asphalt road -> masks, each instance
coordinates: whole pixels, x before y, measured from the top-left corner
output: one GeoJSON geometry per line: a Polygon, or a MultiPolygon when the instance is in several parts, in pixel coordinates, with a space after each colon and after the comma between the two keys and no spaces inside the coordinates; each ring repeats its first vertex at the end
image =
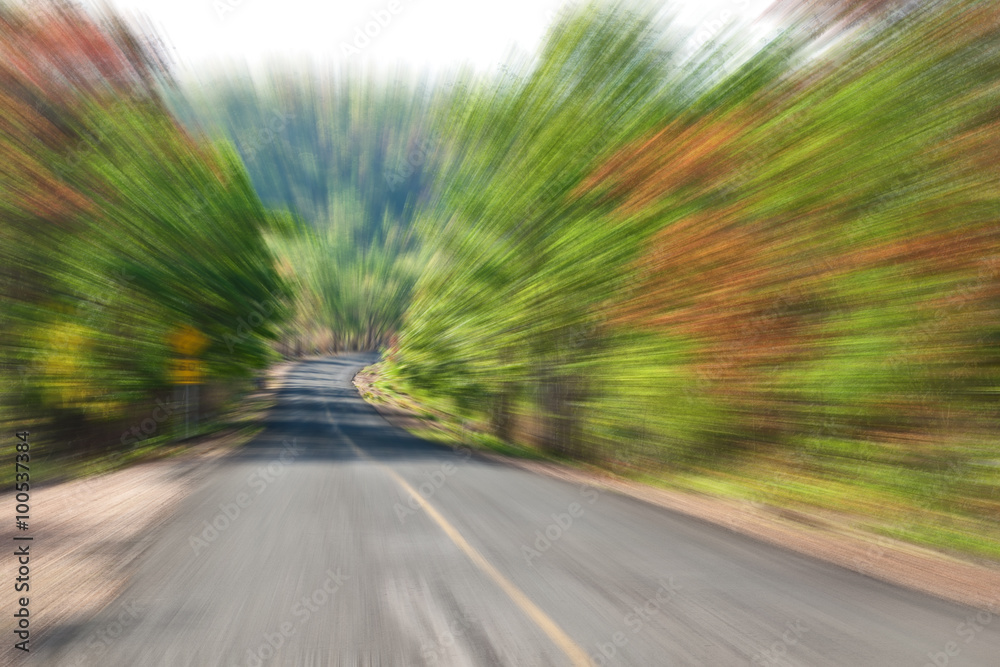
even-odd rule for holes
{"type": "Polygon", "coordinates": [[[579,487],[416,439],[391,426],[358,397],[350,378],[374,356],[355,355],[301,363],[291,371],[264,433],[239,452],[223,460],[193,489],[170,521],[158,528],[122,596],[89,622],[41,636],[29,662],[47,665],[390,665],[677,665],[1000,666],[1000,619],[876,580],[765,544],[712,525],[604,491],[579,487]]]}

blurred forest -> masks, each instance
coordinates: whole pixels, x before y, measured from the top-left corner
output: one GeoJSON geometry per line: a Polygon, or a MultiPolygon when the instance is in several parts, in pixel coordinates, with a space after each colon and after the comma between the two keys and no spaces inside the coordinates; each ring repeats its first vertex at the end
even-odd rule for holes
{"type": "Polygon", "coordinates": [[[371,73],[298,63],[272,66],[262,75],[224,70],[202,82],[187,86],[170,99],[178,117],[190,126],[213,136],[224,136],[236,146],[259,196],[271,208],[292,211],[301,222],[295,235],[275,237],[271,246],[296,288],[293,317],[281,331],[282,351],[293,355],[375,348],[386,343],[401,323],[420,264],[420,243],[415,232],[415,218],[430,195],[437,152],[429,122],[444,102],[442,95],[431,96],[426,80],[406,71],[390,81],[371,73]]]}
{"type": "Polygon", "coordinates": [[[200,353],[204,371],[204,412],[215,411],[258,369],[276,357],[266,341],[275,337],[290,289],[279,274],[264,235],[291,230],[289,217],[264,209],[234,148],[186,132],[167,110],[163,95],[174,86],[158,40],[113,14],[91,15],[69,4],[55,3],[27,9],[0,4],[0,236],[0,296],[0,368],[3,376],[0,420],[10,432],[27,428],[38,431],[40,451],[89,455],[126,448],[140,440],[160,441],[177,433],[158,405],[172,402],[171,363],[178,355],[171,341],[190,327],[202,333],[209,345],[200,353]],[[257,324],[241,331],[239,322],[255,315],[257,324]],[[129,437],[128,428],[146,422],[148,427],[129,437]]]}
{"type": "Polygon", "coordinates": [[[993,556],[1000,556],[1000,453],[997,440],[1000,345],[1000,105],[1000,6],[953,0],[937,2],[785,2],[767,15],[780,27],[763,36],[730,32],[692,52],[659,19],[606,4],[591,5],[554,25],[539,58],[501,83],[485,82],[442,122],[455,146],[441,166],[435,214],[420,217],[428,262],[385,370],[390,386],[498,438],[703,491],[867,516],[869,527],[895,536],[993,556]]]}
{"type": "Polygon", "coordinates": [[[970,0],[893,1],[780,0],[752,27],[727,26],[705,38],[661,12],[609,0],[565,11],[550,29],[539,54],[512,60],[495,72],[385,73],[285,64],[260,73],[221,71],[198,84],[173,82],[153,32],[71,10],[1,11],[0,161],[3,424],[39,419],[59,425],[66,447],[118,447],[118,435],[169,390],[170,332],[189,324],[212,341],[203,356],[209,384],[237,383],[277,357],[383,347],[385,385],[488,440],[510,442],[694,490],[863,516],[866,528],[924,543],[1000,558],[1000,454],[997,442],[1000,340],[1000,7],[970,0]]]}

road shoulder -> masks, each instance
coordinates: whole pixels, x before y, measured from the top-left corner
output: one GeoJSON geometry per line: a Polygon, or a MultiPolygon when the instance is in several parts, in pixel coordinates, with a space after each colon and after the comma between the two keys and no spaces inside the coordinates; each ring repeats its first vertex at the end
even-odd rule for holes
{"type": "MultiPolygon", "coordinates": [[[[930,549],[862,531],[829,518],[772,506],[650,486],[591,467],[576,467],[547,461],[527,460],[478,448],[477,454],[491,460],[576,484],[592,485],[666,509],[703,520],[744,535],[840,566],[876,579],[968,606],[1000,612],[1000,568],[966,560],[930,549]]],[[[408,405],[375,399],[371,379],[363,376],[355,378],[355,384],[363,398],[394,426],[409,431],[427,430],[429,424],[408,405]]]]}
{"type": "MultiPolygon", "coordinates": [[[[185,446],[182,452],[171,457],[137,462],[104,474],[39,486],[33,494],[33,515],[38,517],[37,535],[31,544],[31,552],[44,567],[33,568],[31,574],[31,609],[32,648],[61,640],[52,634],[59,628],[73,628],[92,618],[115,600],[127,586],[138,560],[156,538],[158,528],[171,518],[180,504],[223,458],[237,450],[249,438],[244,430],[230,430],[198,438],[185,446]]],[[[280,388],[283,375],[295,364],[282,363],[269,370],[263,394],[272,394],[280,388]]],[[[8,645],[0,653],[0,664],[11,664],[13,649],[8,645]]],[[[0,495],[5,506],[13,506],[13,492],[0,495]]],[[[15,560],[12,549],[3,559],[5,565],[15,560]]]]}

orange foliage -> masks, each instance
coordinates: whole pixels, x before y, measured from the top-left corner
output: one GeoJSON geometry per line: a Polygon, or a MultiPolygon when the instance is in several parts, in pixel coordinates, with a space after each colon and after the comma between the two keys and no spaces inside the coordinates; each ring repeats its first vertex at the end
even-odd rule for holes
{"type": "Polygon", "coordinates": [[[29,12],[7,7],[0,12],[0,132],[5,139],[0,144],[0,181],[8,206],[19,212],[17,217],[33,218],[66,227],[78,213],[91,209],[88,198],[76,189],[81,186],[66,178],[64,171],[76,164],[76,152],[87,147],[79,118],[85,100],[109,102],[124,97],[156,97],[151,84],[154,74],[165,71],[153,45],[138,43],[127,28],[116,19],[101,23],[80,8],[65,3],[32,7],[29,12]]]}
{"type": "Polygon", "coordinates": [[[736,119],[721,120],[710,115],[689,124],[675,121],[649,138],[622,150],[579,186],[575,194],[579,195],[600,185],[608,190],[609,197],[623,198],[621,205],[624,212],[638,212],[655,201],[688,188],[714,180],[732,170],[733,140],[746,130],[745,125],[736,119]]]}

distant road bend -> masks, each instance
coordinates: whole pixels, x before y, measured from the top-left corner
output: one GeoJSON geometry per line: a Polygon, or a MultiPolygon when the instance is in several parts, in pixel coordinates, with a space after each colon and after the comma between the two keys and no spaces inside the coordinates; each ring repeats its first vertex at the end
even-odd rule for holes
{"type": "Polygon", "coordinates": [[[1000,665],[1000,618],[886,584],[639,501],[545,477],[416,439],[390,425],[359,397],[350,379],[375,356],[356,354],[298,363],[288,375],[264,431],[251,444],[217,464],[154,537],[121,597],[85,625],[59,628],[28,659],[36,664],[252,666],[267,665],[570,665],[701,666],[758,665],[963,667],[1000,665]],[[97,654],[86,639],[111,626],[121,633],[97,654]]]}

